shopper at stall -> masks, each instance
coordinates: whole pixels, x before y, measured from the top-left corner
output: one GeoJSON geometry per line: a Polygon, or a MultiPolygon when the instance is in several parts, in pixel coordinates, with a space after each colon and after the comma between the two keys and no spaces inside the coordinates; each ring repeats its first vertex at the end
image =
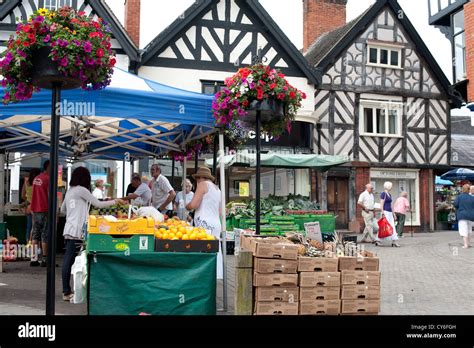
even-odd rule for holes
{"type": "Polygon", "coordinates": [[[131,201],[131,205],[142,206],[149,206],[152,198],[152,193],[150,189],[147,184],[141,182],[141,177],[138,175],[132,177],[132,185],[135,189],[135,191],[126,196],[121,199],[127,201],[131,201]]]}
{"type": "Polygon", "coordinates": [[[398,236],[398,237],[402,238],[403,236],[403,231],[406,219],[406,214],[410,209],[410,204],[407,198],[408,197],[408,193],[406,191],[402,191],[404,192],[401,192],[400,196],[395,202],[393,210],[395,214],[397,222],[396,228],[398,236]]]}
{"type": "Polygon", "coordinates": [[[97,208],[106,208],[118,203],[122,203],[122,200],[99,201],[90,191],[91,176],[89,170],[84,167],[77,167],[73,172],[71,178],[69,185],[70,185],[61,208],[61,212],[66,215],[66,222],[63,233],[65,244],[65,253],[63,261],[62,272],[63,300],[70,301],[73,295],[70,287],[71,268],[75,260],[76,252],[82,244],[91,205],[97,208]]]}
{"type": "Polygon", "coordinates": [[[106,198],[104,183],[105,182],[101,179],[97,179],[96,181],[95,179],[95,188],[93,192],[92,193],[94,197],[100,200],[102,200],[106,198]]]}
{"type": "Polygon", "coordinates": [[[189,215],[189,210],[188,212],[185,208],[185,201],[187,205],[187,203],[191,202],[192,198],[194,197],[193,186],[190,180],[186,178],[183,190],[183,191],[178,192],[175,199],[174,204],[174,211],[177,212],[179,218],[184,220],[185,218],[189,221],[192,221],[192,219],[189,215]],[[183,192],[184,190],[184,195],[183,197],[183,192]]]}
{"type": "Polygon", "coordinates": [[[395,223],[395,219],[392,208],[392,196],[390,192],[393,186],[392,182],[384,182],[384,192],[381,193],[380,200],[380,204],[382,211],[382,216],[386,216],[385,217],[391,226],[393,230],[393,232],[391,236],[381,239],[375,242],[376,245],[379,246],[381,241],[390,241],[393,248],[394,247],[401,247],[396,241],[398,240],[398,236],[396,230],[395,223]]]}
{"type": "MultiPolygon", "coordinates": [[[[214,179],[209,168],[204,167],[200,167],[197,172],[192,176],[196,179],[197,185],[196,191],[192,200],[185,206],[188,211],[195,210],[194,221],[194,226],[204,228],[208,234],[210,234],[220,240],[221,236],[220,206],[221,200],[221,192],[218,187],[214,184],[214,179]]],[[[220,247],[217,260],[217,279],[222,279],[223,277],[222,252],[221,247],[220,247]]]]}
{"type": "Polygon", "coordinates": [[[474,196],[469,195],[470,189],[470,185],[467,184],[462,187],[462,192],[455,200],[454,205],[457,211],[458,227],[459,233],[463,239],[463,248],[466,249],[470,247],[470,238],[472,234],[472,230],[474,218],[474,196]]]}
{"type": "MultiPolygon", "coordinates": [[[[135,191],[136,188],[134,187],[132,182],[131,181],[127,187],[126,191],[125,196],[127,196],[135,191]]],[[[131,177],[139,176],[139,173],[133,173],[131,177]]]]}
{"type": "Polygon", "coordinates": [[[36,176],[33,181],[31,204],[31,211],[33,215],[32,219],[33,223],[33,256],[29,266],[36,266],[41,265],[42,268],[47,266],[48,243],[47,236],[48,210],[49,202],[48,196],[49,190],[49,159],[43,165],[43,172],[36,176]],[[39,250],[39,245],[41,242],[41,264],[38,260],[40,259],[39,250]]]}
{"type": "Polygon", "coordinates": [[[157,164],[153,164],[150,170],[152,177],[153,177],[149,184],[152,191],[152,205],[161,212],[169,216],[173,216],[173,207],[172,203],[176,196],[176,194],[168,179],[163,175],[161,173],[161,167],[157,164]]]}
{"type": "Polygon", "coordinates": [[[31,205],[33,190],[33,182],[35,177],[41,173],[40,169],[36,168],[32,168],[28,176],[24,178],[24,182],[22,190],[22,198],[24,201],[25,210],[25,214],[27,219],[27,225],[25,237],[26,237],[26,243],[28,244],[32,235],[32,218],[31,205]]]}
{"type": "Polygon", "coordinates": [[[377,241],[377,237],[374,234],[373,229],[374,211],[374,207],[375,199],[373,193],[373,186],[367,183],[365,191],[361,193],[358,200],[358,204],[362,209],[362,216],[364,220],[365,226],[362,237],[361,243],[372,243],[377,241]]]}

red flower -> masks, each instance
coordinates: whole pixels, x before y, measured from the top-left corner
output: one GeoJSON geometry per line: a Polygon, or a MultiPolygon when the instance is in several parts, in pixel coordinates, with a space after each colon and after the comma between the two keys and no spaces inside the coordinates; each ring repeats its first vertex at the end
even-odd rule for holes
{"type": "Polygon", "coordinates": [[[97,57],[98,57],[100,58],[104,56],[104,50],[102,48],[98,48],[96,52],[97,57]]]}
{"type": "Polygon", "coordinates": [[[83,11],[79,11],[81,12],[78,12],[79,17],[80,16],[84,16],[86,13],[83,11]]]}
{"type": "Polygon", "coordinates": [[[307,97],[307,96],[303,91],[302,93],[302,99],[306,99],[307,97]]]}
{"type": "Polygon", "coordinates": [[[25,41],[21,44],[25,47],[28,47],[30,45],[28,41],[25,41]]]}
{"type": "Polygon", "coordinates": [[[293,91],[291,91],[289,95],[291,99],[295,99],[296,97],[296,93],[293,91]]]}
{"type": "Polygon", "coordinates": [[[263,100],[263,91],[262,89],[258,89],[257,92],[257,99],[261,100],[262,98],[263,100]]]}
{"type": "Polygon", "coordinates": [[[281,73],[280,74],[279,72],[278,77],[283,78],[285,78],[285,75],[281,73]]]}
{"type": "Polygon", "coordinates": [[[285,99],[285,94],[283,93],[279,93],[281,94],[278,94],[277,98],[281,100],[285,99]]]}
{"type": "Polygon", "coordinates": [[[96,22],[93,22],[92,24],[96,29],[100,29],[100,24],[96,22]]]}
{"type": "Polygon", "coordinates": [[[250,70],[247,68],[242,68],[241,70],[240,68],[240,73],[242,77],[242,78],[246,79],[250,74],[250,70]]]}
{"type": "Polygon", "coordinates": [[[90,38],[99,37],[101,38],[102,37],[102,33],[98,32],[93,32],[89,34],[89,36],[90,38]]]}
{"type": "Polygon", "coordinates": [[[249,103],[249,101],[248,100],[244,100],[242,103],[242,104],[244,107],[248,107],[249,103]]]}
{"type": "Polygon", "coordinates": [[[273,90],[276,86],[276,83],[272,83],[269,87],[271,87],[269,88],[273,90]]]}
{"type": "Polygon", "coordinates": [[[110,66],[111,67],[115,66],[116,62],[116,59],[115,58],[111,58],[110,61],[109,67],[110,66]]]}
{"type": "Polygon", "coordinates": [[[35,39],[35,35],[32,33],[30,33],[29,35],[28,33],[28,37],[30,40],[35,39]]]}
{"type": "Polygon", "coordinates": [[[28,33],[31,29],[30,25],[24,25],[22,29],[23,32],[28,33]]]}

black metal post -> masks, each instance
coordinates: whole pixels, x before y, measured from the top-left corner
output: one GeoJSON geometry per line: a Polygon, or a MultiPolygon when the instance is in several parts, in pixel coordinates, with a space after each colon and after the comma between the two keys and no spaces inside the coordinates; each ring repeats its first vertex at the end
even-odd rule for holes
{"type": "Polygon", "coordinates": [[[175,187],[173,186],[174,184],[175,168],[175,159],[173,155],[172,162],[172,168],[171,183],[172,187],[175,187]]]}
{"type": "Polygon", "coordinates": [[[322,154],[321,153],[321,135],[322,125],[323,124],[319,123],[316,125],[317,131],[317,135],[318,135],[317,139],[318,155],[322,154]]]}
{"type": "Polygon", "coordinates": [[[6,188],[5,203],[8,203],[10,200],[10,179],[9,160],[9,154],[10,153],[6,152],[6,170],[5,172],[6,188]]]}
{"type": "Polygon", "coordinates": [[[56,255],[57,205],[58,175],[58,156],[59,138],[60,116],[56,112],[56,106],[61,98],[61,83],[54,83],[52,87],[52,107],[50,137],[50,163],[49,167],[50,175],[49,181],[48,232],[48,244],[47,267],[46,311],[46,315],[55,315],[55,277],[56,255]]]}
{"type": "Polygon", "coordinates": [[[260,182],[260,178],[261,166],[260,161],[261,139],[261,111],[257,109],[256,114],[256,235],[260,235],[260,188],[261,190],[260,182]]]}
{"type": "Polygon", "coordinates": [[[214,177],[218,177],[216,176],[217,168],[217,153],[218,143],[218,139],[217,132],[214,137],[213,155],[213,173],[212,173],[214,177]]]}

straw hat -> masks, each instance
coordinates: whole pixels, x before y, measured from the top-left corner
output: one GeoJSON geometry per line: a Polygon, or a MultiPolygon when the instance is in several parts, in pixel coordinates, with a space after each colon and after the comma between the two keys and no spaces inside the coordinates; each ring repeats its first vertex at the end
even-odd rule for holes
{"type": "Polygon", "coordinates": [[[199,167],[198,171],[194,174],[192,175],[194,179],[198,177],[208,179],[212,181],[214,181],[215,178],[213,177],[209,168],[205,167],[199,167]]]}

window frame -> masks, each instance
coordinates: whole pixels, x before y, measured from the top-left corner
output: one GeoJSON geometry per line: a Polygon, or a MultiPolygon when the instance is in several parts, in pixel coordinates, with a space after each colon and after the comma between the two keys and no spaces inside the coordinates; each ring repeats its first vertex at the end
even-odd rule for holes
{"type": "MultiPolygon", "coordinates": [[[[54,1],[54,7],[52,7],[52,5],[47,6],[46,3],[48,0],[43,0],[43,7],[48,10],[51,11],[56,10],[59,8],[61,8],[57,5],[62,1],[60,0],[49,0],[52,4],[54,1]]],[[[69,2],[69,4],[62,5],[61,7],[65,6],[73,7],[73,1],[71,0],[62,0],[65,2],[69,2]]]]}
{"type": "Polygon", "coordinates": [[[402,122],[403,112],[403,103],[395,101],[386,101],[364,100],[361,99],[359,107],[359,132],[360,136],[380,137],[387,138],[403,138],[402,122]],[[377,113],[376,109],[385,110],[385,133],[377,133],[378,126],[377,113]],[[365,131],[365,109],[372,109],[373,130],[372,134],[365,131]],[[397,117],[396,124],[397,130],[396,134],[392,134],[388,133],[390,126],[390,111],[397,111],[397,117]]]}
{"type": "MultiPolygon", "coordinates": [[[[201,93],[204,94],[205,94],[205,87],[214,87],[214,93],[211,95],[214,95],[222,89],[222,87],[226,87],[225,83],[224,81],[204,80],[200,80],[201,84],[201,93]]],[[[209,95],[211,94],[206,94],[209,95]]]]}
{"type": "Polygon", "coordinates": [[[452,39],[451,42],[452,46],[453,68],[453,79],[454,83],[458,83],[467,80],[467,70],[466,41],[465,20],[464,23],[464,28],[458,32],[455,32],[455,24],[454,22],[455,16],[462,12],[464,13],[464,8],[463,8],[456,12],[451,15],[451,35],[452,39]],[[462,78],[458,78],[457,73],[457,57],[456,53],[457,49],[456,44],[456,37],[464,35],[464,43],[462,51],[463,51],[463,74],[462,78]]]}
{"type": "Polygon", "coordinates": [[[367,65],[370,66],[386,68],[396,69],[403,70],[402,63],[402,47],[394,45],[386,45],[377,43],[373,43],[369,42],[367,45],[367,65]],[[370,49],[377,49],[377,63],[370,62],[370,49]],[[388,64],[381,63],[381,50],[386,50],[388,57],[388,64]],[[398,65],[392,65],[391,62],[392,52],[398,52],[398,65]]]}

